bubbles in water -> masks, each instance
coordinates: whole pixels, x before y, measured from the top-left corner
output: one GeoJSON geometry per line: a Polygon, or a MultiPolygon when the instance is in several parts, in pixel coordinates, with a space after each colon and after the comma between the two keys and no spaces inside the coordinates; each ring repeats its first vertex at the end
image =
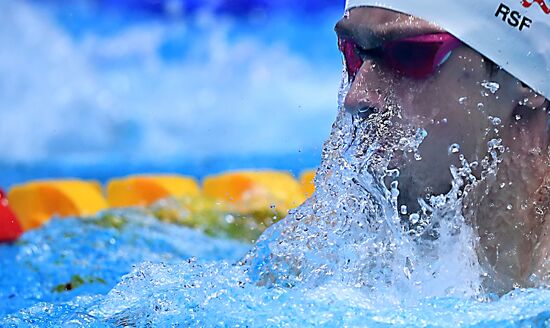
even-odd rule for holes
{"type": "Polygon", "coordinates": [[[459,101],[460,104],[465,104],[468,98],[469,97],[460,97],[458,101],[459,101]]]}

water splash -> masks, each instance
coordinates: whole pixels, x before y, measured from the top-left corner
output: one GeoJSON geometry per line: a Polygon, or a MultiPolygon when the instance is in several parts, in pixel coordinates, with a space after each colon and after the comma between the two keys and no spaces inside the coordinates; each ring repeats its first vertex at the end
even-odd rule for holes
{"type": "MultiPolygon", "coordinates": [[[[313,197],[284,220],[270,228],[260,239],[254,251],[243,262],[250,267],[250,274],[253,280],[267,286],[300,286],[315,287],[330,283],[346,284],[369,292],[369,298],[389,300],[396,302],[417,300],[424,297],[457,295],[476,296],[480,290],[480,270],[474,250],[475,239],[461,212],[465,186],[476,182],[470,163],[461,155],[461,167],[451,167],[452,189],[446,194],[431,196],[428,201],[420,200],[421,210],[406,217],[398,203],[399,190],[398,185],[399,169],[390,169],[391,162],[397,157],[412,153],[417,156],[419,146],[427,135],[427,131],[409,126],[400,119],[401,108],[391,99],[387,99],[387,105],[381,114],[364,117],[348,114],[342,106],[330,137],[325,144],[322,163],[316,178],[316,191],[313,197]]],[[[348,89],[344,83],[340,93],[340,105],[348,89]]]]}
{"type": "Polygon", "coordinates": [[[7,326],[24,325],[30,321],[43,327],[74,326],[115,327],[129,326],[136,327],[167,326],[212,327],[228,326],[239,327],[279,327],[283,326],[300,327],[388,327],[417,327],[429,325],[435,327],[455,327],[459,321],[461,326],[490,327],[500,326],[513,327],[543,327],[550,321],[550,313],[547,305],[550,300],[550,290],[518,290],[507,295],[497,302],[480,302],[466,298],[446,298],[426,299],[412,306],[375,302],[358,289],[344,284],[327,284],[314,288],[302,288],[262,287],[246,281],[247,277],[239,268],[222,262],[202,264],[194,261],[189,261],[178,265],[169,265],[145,263],[136,267],[106,298],[82,297],[63,305],[39,304],[5,320],[0,323],[7,326]]]}

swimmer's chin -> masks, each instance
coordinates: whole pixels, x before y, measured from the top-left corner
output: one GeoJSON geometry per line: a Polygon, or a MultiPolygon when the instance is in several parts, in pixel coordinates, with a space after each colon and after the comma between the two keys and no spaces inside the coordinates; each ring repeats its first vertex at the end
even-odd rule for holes
{"type": "MultiPolygon", "coordinates": [[[[398,202],[399,207],[404,205],[411,213],[421,210],[420,200],[424,200],[428,204],[431,196],[446,195],[452,190],[452,176],[449,174],[448,176],[426,175],[424,170],[415,169],[415,165],[420,161],[412,160],[406,156],[396,156],[392,157],[388,166],[388,170],[399,170],[398,187],[399,191],[398,202]]],[[[387,187],[390,188],[391,178],[387,177],[385,181],[387,187]]]]}

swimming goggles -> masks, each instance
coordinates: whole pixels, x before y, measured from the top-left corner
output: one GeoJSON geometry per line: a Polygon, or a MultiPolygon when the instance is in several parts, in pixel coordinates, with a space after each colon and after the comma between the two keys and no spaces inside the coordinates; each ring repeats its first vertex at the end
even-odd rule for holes
{"type": "Polygon", "coordinates": [[[377,48],[371,49],[363,49],[357,43],[350,39],[342,38],[338,39],[339,48],[343,55],[350,82],[354,79],[366,59],[371,59],[376,63],[380,63],[396,71],[406,77],[417,79],[423,79],[428,77],[435,73],[439,66],[445,62],[450,56],[452,51],[463,43],[449,33],[437,33],[424,35],[389,41],[377,48]]]}

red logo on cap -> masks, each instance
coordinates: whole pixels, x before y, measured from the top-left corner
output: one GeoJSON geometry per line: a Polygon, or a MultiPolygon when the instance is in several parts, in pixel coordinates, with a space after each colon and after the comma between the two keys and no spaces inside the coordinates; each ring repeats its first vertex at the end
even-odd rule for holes
{"type": "Polygon", "coordinates": [[[550,8],[545,2],[545,0],[532,0],[531,2],[528,0],[523,0],[522,5],[526,8],[527,8],[531,7],[534,3],[538,3],[546,14],[550,14],[550,8]]]}

